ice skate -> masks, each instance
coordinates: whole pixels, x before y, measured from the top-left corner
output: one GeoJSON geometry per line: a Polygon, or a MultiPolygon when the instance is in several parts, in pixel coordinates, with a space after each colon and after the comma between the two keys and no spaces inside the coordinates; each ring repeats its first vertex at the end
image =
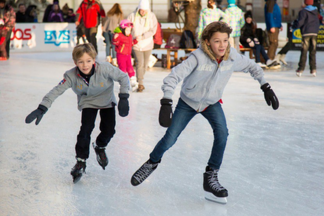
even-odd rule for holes
{"type": "Polygon", "coordinates": [[[81,178],[83,173],[85,173],[86,164],[86,160],[85,159],[77,158],[77,162],[73,168],[72,169],[70,174],[72,175],[73,179],[73,183],[77,183],[81,178]]]}
{"type": "Polygon", "coordinates": [[[281,68],[281,67],[280,63],[275,60],[268,59],[266,63],[267,68],[272,69],[277,69],[281,68]]]}
{"type": "Polygon", "coordinates": [[[311,70],[310,74],[315,77],[316,77],[316,72],[318,71],[314,70],[311,70]]]}
{"type": "Polygon", "coordinates": [[[303,72],[303,70],[299,69],[297,69],[296,72],[296,76],[301,77],[303,72]]]}
{"type": "Polygon", "coordinates": [[[111,64],[116,67],[118,67],[117,59],[116,58],[112,58],[111,64]]]}
{"type": "Polygon", "coordinates": [[[149,160],[148,160],[134,173],[131,179],[131,184],[134,186],[136,186],[142,183],[157,167],[159,162],[158,163],[154,163],[149,160]]]}
{"type": "Polygon", "coordinates": [[[130,81],[132,89],[133,92],[137,91],[138,87],[138,82],[136,81],[136,77],[134,76],[130,78],[130,81]]]}
{"type": "Polygon", "coordinates": [[[203,187],[205,191],[205,199],[211,201],[217,202],[220,203],[225,204],[227,203],[227,199],[226,198],[228,195],[228,191],[219,183],[218,178],[218,170],[213,170],[208,166],[206,167],[206,171],[204,174],[204,178],[203,187]]]}
{"type": "Polygon", "coordinates": [[[100,166],[105,170],[105,168],[108,164],[108,160],[107,156],[105,152],[105,147],[98,147],[95,143],[94,141],[92,144],[94,148],[95,152],[97,156],[97,160],[100,166]]]}

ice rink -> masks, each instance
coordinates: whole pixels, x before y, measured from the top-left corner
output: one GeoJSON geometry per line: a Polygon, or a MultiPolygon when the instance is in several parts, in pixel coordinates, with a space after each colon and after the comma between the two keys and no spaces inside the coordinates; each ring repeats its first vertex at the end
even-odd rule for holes
{"type": "MultiPolygon", "coordinates": [[[[76,96],[70,89],[55,101],[38,126],[33,123],[25,124],[25,117],[38,106],[45,94],[61,81],[64,72],[74,66],[70,52],[11,54],[10,60],[0,62],[0,215],[7,216],[51,216],[55,215],[64,216],[78,215],[157,216],[209,215],[224,216],[324,216],[324,57],[322,52],[317,53],[318,77],[311,77],[308,68],[300,78],[295,75],[300,51],[290,51],[286,58],[289,65],[275,71],[265,70],[265,78],[270,83],[280,102],[280,108],[275,111],[267,105],[258,82],[252,79],[250,75],[240,72],[235,72],[225,90],[223,97],[223,106],[229,130],[229,136],[222,166],[219,175],[220,182],[229,192],[228,203],[224,205],[205,200],[202,184],[204,170],[209,157],[213,139],[211,127],[201,115],[197,115],[189,124],[176,143],[164,156],[157,170],[141,185],[134,187],[130,184],[131,175],[148,159],[149,153],[164,134],[166,129],[159,126],[158,115],[162,93],[161,89],[162,79],[171,72],[160,67],[154,67],[146,73],[144,83],[146,90],[142,93],[130,93],[130,114],[124,118],[117,116],[116,134],[109,144],[107,152],[110,161],[105,171],[97,163],[93,149],[91,149],[86,171],[79,183],[73,184],[70,172],[75,163],[75,145],[80,126],[80,113],[77,109],[76,96]]],[[[98,118],[92,136],[93,142],[100,131],[98,118]]],[[[173,98],[175,105],[179,99],[180,84],[173,98]]],[[[104,52],[100,52],[98,61],[104,61],[104,52]]],[[[118,82],[114,90],[118,94],[118,82]]]]}

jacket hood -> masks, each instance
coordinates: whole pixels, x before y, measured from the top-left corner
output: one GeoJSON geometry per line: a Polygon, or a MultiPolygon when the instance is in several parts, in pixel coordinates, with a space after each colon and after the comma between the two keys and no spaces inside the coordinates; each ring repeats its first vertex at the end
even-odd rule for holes
{"type": "MultiPolygon", "coordinates": [[[[204,53],[208,55],[210,59],[216,61],[216,58],[212,50],[211,49],[204,40],[201,39],[200,44],[200,46],[204,53]]],[[[223,58],[223,60],[227,61],[230,56],[230,50],[231,48],[230,43],[229,43],[225,52],[225,54],[223,58]]]]}
{"type": "Polygon", "coordinates": [[[317,12],[317,7],[310,5],[309,5],[305,7],[305,10],[312,12],[317,12]]]}

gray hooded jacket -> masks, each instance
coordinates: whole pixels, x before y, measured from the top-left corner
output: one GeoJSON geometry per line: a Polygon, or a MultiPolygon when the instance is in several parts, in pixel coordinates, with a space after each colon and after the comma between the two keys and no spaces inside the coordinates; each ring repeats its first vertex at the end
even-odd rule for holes
{"type": "Polygon", "coordinates": [[[50,108],[55,99],[62,94],[68,89],[71,88],[77,94],[78,108],[80,111],[85,108],[94,108],[99,109],[104,108],[108,108],[112,107],[117,104],[116,99],[114,95],[114,81],[118,81],[120,85],[120,93],[128,93],[130,86],[129,82],[128,75],[117,68],[108,63],[100,63],[96,62],[94,75],[92,75],[89,84],[79,73],[77,67],[71,69],[64,74],[64,79],[55,87],[48,93],[46,94],[41,103],[41,104],[48,108],[50,108]]]}
{"type": "Polygon", "coordinates": [[[263,69],[253,61],[243,55],[239,54],[235,49],[228,46],[222,62],[218,64],[211,50],[204,41],[201,41],[201,47],[191,53],[187,59],[177,66],[173,68],[171,72],[163,81],[162,89],[164,93],[164,98],[171,99],[177,84],[183,80],[180,96],[182,100],[186,102],[191,107],[199,112],[203,110],[210,105],[217,103],[222,97],[223,92],[234,70],[237,71],[249,72],[254,79],[258,80],[261,85],[265,84],[263,69]]]}

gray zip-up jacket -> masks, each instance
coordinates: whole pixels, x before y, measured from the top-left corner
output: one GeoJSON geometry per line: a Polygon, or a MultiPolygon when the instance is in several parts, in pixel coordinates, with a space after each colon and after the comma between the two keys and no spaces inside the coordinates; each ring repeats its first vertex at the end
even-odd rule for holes
{"type": "Polygon", "coordinates": [[[104,108],[108,108],[112,107],[117,104],[117,102],[114,93],[114,81],[118,81],[120,85],[120,93],[129,93],[130,86],[129,82],[128,75],[117,68],[108,63],[100,63],[96,62],[95,67],[95,72],[91,77],[89,83],[79,74],[77,67],[75,67],[66,72],[62,81],[48,93],[46,94],[41,103],[41,104],[48,108],[50,108],[55,99],[62,94],[68,89],[71,88],[77,94],[78,108],[80,111],[85,108],[94,108],[99,109],[104,108]]]}
{"type": "Polygon", "coordinates": [[[198,112],[200,112],[210,105],[217,103],[222,97],[223,92],[234,70],[237,71],[249,72],[254,79],[258,80],[261,85],[265,84],[263,69],[253,61],[246,57],[238,53],[235,49],[228,46],[222,62],[218,64],[211,50],[204,41],[201,41],[201,47],[191,53],[187,59],[177,66],[173,68],[171,72],[163,81],[162,89],[164,93],[164,98],[172,99],[172,96],[176,87],[179,82],[183,81],[180,94],[181,99],[198,112]]]}

